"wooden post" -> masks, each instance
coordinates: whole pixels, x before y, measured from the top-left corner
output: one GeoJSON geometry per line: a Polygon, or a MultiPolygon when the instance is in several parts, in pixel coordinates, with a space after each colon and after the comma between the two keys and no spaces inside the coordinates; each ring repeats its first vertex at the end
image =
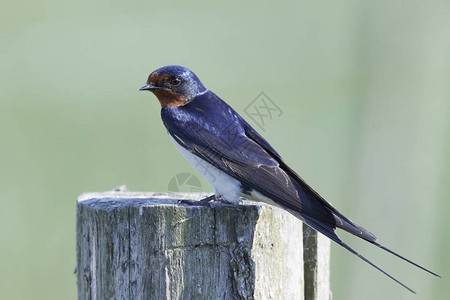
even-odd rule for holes
{"type": "Polygon", "coordinates": [[[303,248],[305,292],[305,300],[324,299],[331,300],[332,296],[330,288],[330,240],[326,237],[308,226],[304,225],[303,228],[303,248]]]}
{"type": "Polygon", "coordinates": [[[182,194],[164,194],[117,191],[113,192],[83,194],[79,197],[77,205],[77,270],[79,299],[306,299],[330,299],[329,278],[329,243],[324,241],[315,232],[303,229],[302,222],[283,210],[266,204],[246,202],[239,206],[215,204],[212,208],[180,204],[177,199],[184,199],[182,194]]]}

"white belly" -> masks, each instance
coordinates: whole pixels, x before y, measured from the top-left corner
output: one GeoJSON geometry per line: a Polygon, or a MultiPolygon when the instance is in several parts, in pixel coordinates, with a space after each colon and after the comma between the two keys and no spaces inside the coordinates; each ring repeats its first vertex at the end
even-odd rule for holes
{"type": "Polygon", "coordinates": [[[180,152],[189,162],[192,166],[200,172],[210,183],[214,188],[216,197],[225,199],[230,202],[238,203],[240,199],[241,193],[241,186],[240,182],[212,165],[196,156],[177,143],[175,139],[169,134],[171,140],[175,146],[180,152]]]}

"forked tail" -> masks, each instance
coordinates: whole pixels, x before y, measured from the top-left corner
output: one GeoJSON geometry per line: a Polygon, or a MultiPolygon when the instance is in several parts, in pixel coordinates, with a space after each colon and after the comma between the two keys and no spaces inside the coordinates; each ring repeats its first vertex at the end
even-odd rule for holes
{"type": "Polygon", "coordinates": [[[383,246],[378,243],[373,241],[374,242],[369,242],[384,250],[391,254],[392,254],[401,259],[423,270],[437,277],[441,278],[441,276],[414,262],[408,259],[389,249],[383,246]]]}
{"type": "MultiPolygon", "coordinates": [[[[360,254],[346,244],[339,238],[335,232],[335,228],[328,225],[322,223],[306,215],[301,214],[301,217],[305,223],[314,229],[323,234],[367,263],[411,292],[415,294],[416,292],[400,281],[382,269],[360,254]]],[[[388,252],[409,263],[435,276],[440,277],[439,275],[417,264],[406,258],[383,246],[373,240],[365,240],[388,252]]]]}

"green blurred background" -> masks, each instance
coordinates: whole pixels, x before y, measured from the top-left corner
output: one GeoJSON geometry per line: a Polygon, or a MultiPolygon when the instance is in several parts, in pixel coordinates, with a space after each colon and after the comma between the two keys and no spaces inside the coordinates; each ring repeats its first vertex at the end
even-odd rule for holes
{"type": "MultiPolygon", "coordinates": [[[[340,210],[378,235],[382,243],[441,274],[445,278],[437,279],[361,241],[345,236],[353,246],[419,292],[415,297],[358,259],[336,246],[332,246],[332,288],[334,299],[448,299],[450,292],[448,277],[450,244],[449,236],[450,158],[450,1],[221,1],[213,4],[207,1],[160,1],[4,1],[0,15],[0,138],[0,290],[2,299],[76,299],[75,254],[75,216],[77,195],[87,191],[104,191],[125,183],[130,190],[167,191],[168,182],[178,173],[191,172],[201,178],[170,143],[159,117],[159,104],[153,95],[137,91],[152,70],[167,64],[179,64],[192,68],[207,86],[243,114],[246,106],[263,90],[283,111],[282,115],[267,122],[264,135],[292,167],[340,210]]],[[[202,177],[203,191],[213,191],[202,177]]]]}

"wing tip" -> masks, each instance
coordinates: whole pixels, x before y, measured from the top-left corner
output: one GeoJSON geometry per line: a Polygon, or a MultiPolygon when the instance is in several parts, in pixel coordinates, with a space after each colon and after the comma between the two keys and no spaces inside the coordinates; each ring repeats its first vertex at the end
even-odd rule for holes
{"type": "MultiPolygon", "coordinates": [[[[412,293],[417,294],[416,292],[405,284],[394,277],[376,265],[368,259],[356,251],[345,243],[338,237],[333,228],[328,227],[324,226],[313,219],[307,216],[303,216],[305,223],[326,236],[350,252],[382,273],[386,276],[412,293]]],[[[375,241],[373,244],[377,244],[375,241]]],[[[388,251],[390,250],[385,250],[388,251]]]]}

